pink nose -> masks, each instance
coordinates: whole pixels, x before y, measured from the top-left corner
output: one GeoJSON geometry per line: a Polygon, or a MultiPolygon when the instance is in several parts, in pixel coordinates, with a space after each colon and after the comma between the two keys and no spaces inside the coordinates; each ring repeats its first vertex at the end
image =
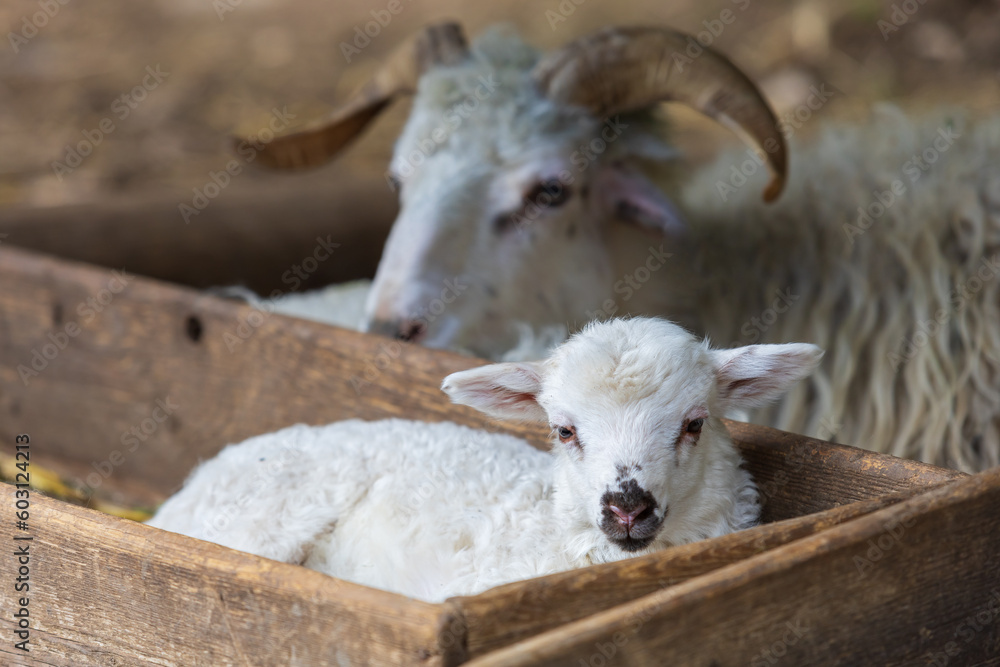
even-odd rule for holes
{"type": "Polygon", "coordinates": [[[632,509],[626,510],[613,505],[609,505],[609,509],[615,514],[618,522],[629,531],[641,516],[648,511],[649,507],[646,503],[641,503],[632,509]]]}

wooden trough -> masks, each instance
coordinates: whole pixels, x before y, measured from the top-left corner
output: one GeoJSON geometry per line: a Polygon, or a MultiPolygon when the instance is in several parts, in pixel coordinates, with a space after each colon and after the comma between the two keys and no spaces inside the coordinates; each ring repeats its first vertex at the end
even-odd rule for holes
{"type": "MultiPolygon", "coordinates": [[[[0,534],[6,553],[30,543],[30,592],[14,593],[15,567],[3,567],[0,664],[53,666],[168,665],[482,664],[497,665],[712,664],[987,664],[1000,653],[1000,469],[973,476],[731,421],[728,425],[763,493],[766,523],[755,529],[634,559],[553,575],[431,605],[31,494],[27,532],[15,527],[14,488],[4,484],[0,534]],[[18,610],[23,594],[29,598],[30,653],[15,648],[18,610]]],[[[535,427],[490,423],[471,409],[451,405],[437,388],[445,374],[483,362],[285,317],[156,281],[4,247],[0,247],[0,440],[12,455],[17,434],[30,434],[31,465],[46,466],[117,502],[155,504],[177,489],[194,464],[231,442],[300,422],[319,424],[347,417],[442,419],[514,433],[544,448],[545,432],[535,427]]]]}

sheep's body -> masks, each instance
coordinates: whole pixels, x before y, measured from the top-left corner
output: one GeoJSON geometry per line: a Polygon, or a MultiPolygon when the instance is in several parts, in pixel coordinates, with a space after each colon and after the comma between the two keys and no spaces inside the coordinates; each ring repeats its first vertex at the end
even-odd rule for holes
{"type": "Polygon", "coordinates": [[[563,553],[552,530],[545,530],[553,515],[550,456],[513,437],[477,431],[450,423],[433,424],[399,420],[368,422],[353,420],[318,427],[296,426],[231,446],[196,470],[182,492],[166,502],[149,524],[284,562],[297,563],[342,578],[424,599],[435,600],[586,563],[563,553]]]}
{"type": "Polygon", "coordinates": [[[750,183],[721,201],[718,182],[728,183],[736,160],[730,156],[697,177],[683,190],[696,252],[676,254],[681,270],[699,274],[698,281],[677,280],[643,287],[643,296],[668,291],[685,299],[686,304],[642,304],[645,312],[666,313],[697,321],[697,329],[718,342],[732,345],[798,339],[810,340],[828,351],[822,366],[808,380],[810,391],[796,393],[757,418],[776,427],[968,470],[980,470],[1000,464],[1000,116],[974,121],[959,115],[939,115],[915,123],[895,108],[885,107],[864,125],[829,127],[814,141],[794,148],[795,161],[785,195],[774,204],[764,205],[750,183]],[[923,170],[912,160],[927,150],[937,158],[923,170]],[[859,220],[859,209],[873,205],[871,221],[859,220]],[[767,312],[778,297],[778,311],[767,312]]]}
{"type": "Polygon", "coordinates": [[[364,320],[364,306],[370,287],[370,280],[361,279],[328,286],[322,289],[289,293],[273,300],[274,311],[286,315],[311,319],[336,326],[357,330],[361,328],[364,320]]]}
{"type": "MultiPolygon", "coordinates": [[[[229,446],[194,472],[183,489],[160,508],[150,525],[284,562],[296,563],[337,577],[431,601],[475,593],[503,583],[588,565],[605,558],[593,539],[584,539],[560,518],[555,506],[553,457],[512,436],[476,430],[450,423],[427,423],[403,420],[360,421],[351,420],[318,427],[299,425],[229,446]]],[[[731,443],[717,448],[717,461],[694,496],[672,504],[664,529],[671,544],[681,544],[750,527],[758,517],[757,493],[749,474],[739,467],[741,458],[731,443]]],[[[618,558],[636,554],[618,552],[618,558]]]]}
{"type": "Polygon", "coordinates": [[[427,423],[394,419],[371,422],[351,420],[320,427],[296,426],[228,447],[193,473],[182,490],[161,507],[149,524],[281,561],[301,564],[335,576],[429,600],[477,592],[502,583],[657,550],[750,527],[758,520],[759,508],[757,490],[719,416],[732,408],[769,402],[815,368],[823,352],[806,344],[766,345],[716,351],[670,322],[640,318],[593,324],[559,347],[543,362],[502,363],[454,373],[441,386],[455,400],[499,418],[546,421],[553,426],[553,451],[540,452],[521,439],[445,423],[427,423]]]}
{"type": "Polygon", "coordinates": [[[340,327],[357,330],[362,328],[364,321],[364,305],[370,290],[371,281],[363,279],[329,285],[323,288],[301,292],[290,292],[267,301],[252,290],[239,285],[209,288],[206,293],[216,296],[242,300],[262,310],[308,319],[340,327]]]}

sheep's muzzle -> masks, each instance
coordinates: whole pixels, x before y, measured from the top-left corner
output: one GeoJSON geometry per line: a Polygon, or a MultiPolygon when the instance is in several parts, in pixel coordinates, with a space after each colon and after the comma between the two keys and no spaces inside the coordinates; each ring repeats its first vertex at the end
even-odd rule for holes
{"type": "Polygon", "coordinates": [[[602,507],[600,528],[612,543],[625,551],[634,552],[645,548],[652,542],[662,525],[666,512],[658,518],[655,511],[659,505],[650,492],[639,486],[634,478],[620,482],[620,490],[613,492],[609,490],[601,496],[602,507]]]}

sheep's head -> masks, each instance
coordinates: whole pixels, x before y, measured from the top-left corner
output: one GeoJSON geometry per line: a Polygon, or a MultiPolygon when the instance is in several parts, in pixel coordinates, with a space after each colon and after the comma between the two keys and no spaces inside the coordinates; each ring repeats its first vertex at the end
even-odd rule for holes
{"type": "Polygon", "coordinates": [[[456,25],[432,27],[402,48],[377,75],[370,87],[318,128],[275,140],[261,152],[261,163],[290,166],[313,165],[332,155],[379,111],[396,91],[418,88],[412,113],[397,145],[387,179],[400,194],[401,209],[385,248],[367,306],[368,330],[437,347],[457,347],[490,357],[512,346],[517,321],[534,325],[582,325],[612,293],[614,267],[606,239],[611,221],[635,224],[665,235],[676,234],[684,227],[670,200],[637,169],[642,160],[663,160],[671,154],[649,112],[657,103],[673,100],[692,107],[733,128],[765,152],[775,176],[764,197],[772,200],[781,190],[786,168],[785,144],[773,114],[752,82],[724,57],[708,48],[689,59],[687,35],[655,28],[613,28],[585,37],[543,57],[511,35],[489,33],[469,52],[456,25]]]}
{"type": "Polygon", "coordinates": [[[634,552],[665,547],[680,534],[690,534],[712,495],[728,499],[736,490],[718,487],[720,480],[733,480],[740,460],[720,418],[730,410],[760,405],[774,399],[814,369],[823,352],[809,344],[759,345],[716,351],[679,327],[661,319],[637,318],[591,324],[554,351],[550,358],[541,362],[495,364],[457,373],[446,378],[442,388],[454,400],[499,418],[547,421],[553,429],[553,453],[556,458],[556,498],[560,519],[571,523],[579,543],[574,548],[588,550],[597,560],[612,560],[634,552]],[[718,475],[719,468],[732,467],[732,475],[718,475]]]}
{"type": "MultiPolygon", "coordinates": [[[[529,70],[520,64],[533,58],[533,52],[523,45],[519,54],[508,39],[495,45],[503,54],[480,50],[485,61],[432,70],[423,77],[408,123],[398,141],[390,169],[394,187],[398,187],[402,207],[385,246],[368,302],[368,330],[433,346],[461,348],[487,357],[514,346],[514,320],[537,326],[587,321],[581,315],[603,299],[613,283],[613,265],[605,240],[605,221],[615,203],[608,199],[613,172],[624,173],[625,165],[608,166],[641,146],[649,153],[666,150],[657,138],[640,127],[642,119],[616,115],[604,124],[582,108],[557,104],[539,96],[529,70]],[[516,66],[502,66],[502,55],[515,59],[516,66]]],[[[490,48],[491,40],[480,40],[480,49],[490,48]]],[[[663,222],[680,227],[674,217],[663,222]]]]}

